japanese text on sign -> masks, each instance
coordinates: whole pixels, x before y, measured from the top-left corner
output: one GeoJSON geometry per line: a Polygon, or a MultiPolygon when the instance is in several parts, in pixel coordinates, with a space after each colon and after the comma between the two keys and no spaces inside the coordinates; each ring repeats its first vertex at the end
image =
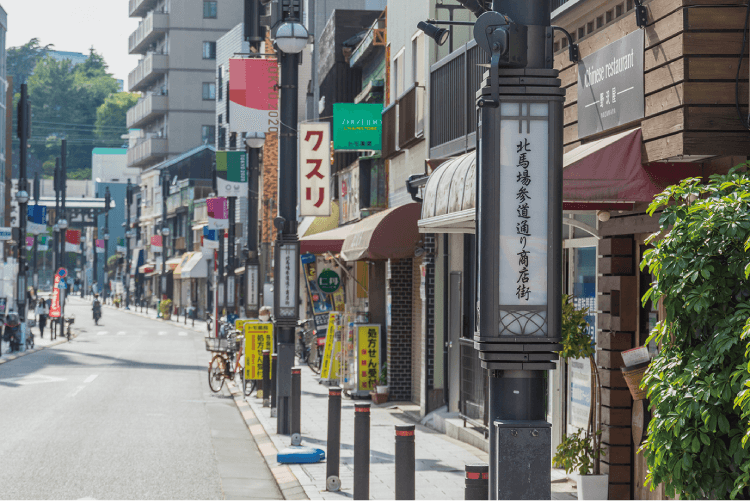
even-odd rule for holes
{"type": "Polygon", "coordinates": [[[279,316],[284,317],[293,317],[296,313],[296,307],[298,295],[297,278],[297,249],[296,245],[287,245],[285,244],[280,246],[279,257],[280,274],[279,283],[279,316]]]}
{"type": "MultiPolygon", "coordinates": [[[[244,322],[245,342],[245,379],[250,380],[258,380],[263,378],[263,350],[268,350],[273,353],[273,324],[264,322],[244,322]]],[[[272,374],[269,367],[269,375],[272,374]]]]}
{"type": "Polygon", "coordinates": [[[331,167],[330,160],[330,125],[326,123],[308,123],[300,125],[300,192],[301,196],[300,207],[300,215],[305,216],[330,216],[330,184],[331,178],[330,171],[331,167]]]}
{"type": "Polygon", "coordinates": [[[377,325],[364,325],[358,327],[358,364],[357,368],[358,376],[358,390],[363,391],[374,391],[379,379],[379,374],[380,366],[379,361],[380,327],[377,325]]]}

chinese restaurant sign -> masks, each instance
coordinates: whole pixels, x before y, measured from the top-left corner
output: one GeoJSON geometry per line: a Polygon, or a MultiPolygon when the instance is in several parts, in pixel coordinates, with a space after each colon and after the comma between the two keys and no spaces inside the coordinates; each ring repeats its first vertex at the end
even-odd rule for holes
{"type": "Polygon", "coordinates": [[[330,156],[330,127],[328,123],[307,123],[300,125],[300,131],[299,135],[300,143],[299,149],[300,153],[300,216],[330,216],[331,171],[330,156]]]}
{"type": "Polygon", "coordinates": [[[606,46],[581,60],[578,64],[577,108],[578,112],[578,137],[580,138],[643,118],[644,114],[644,33],[641,29],[636,31],[606,46]]]}
{"type": "Polygon", "coordinates": [[[358,391],[375,391],[375,386],[378,385],[380,368],[379,360],[380,334],[380,325],[361,325],[357,327],[358,341],[358,391]]]}
{"type": "MultiPolygon", "coordinates": [[[[245,322],[243,326],[245,335],[245,379],[250,380],[259,380],[263,378],[263,360],[262,351],[267,350],[273,352],[273,324],[269,322],[245,322]]],[[[271,372],[269,367],[269,378],[271,372]]]]}
{"type": "MultiPolygon", "coordinates": [[[[528,306],[543,306],[547,304],[547,279],[548,145],[548,105],[544,103],[501,103],[500,110],[502,114],[502,137],[508,146],[501,149],[500,170],[500,212],[499,299],[501,313],[516,311],[522,314],[528,306]]],[[[517,322],[509,326],[509,334],[521,335],[522,331],[512,332],[521,325],[517,322]]]]}
{"type": "Polygon", "coordinates": [[[381,150],[382,138],[382,104],[367,104],[333,103],[333,121],[334,149],[340,151],[381,150]]]}
{"type": "Polygon", "coordinates": [[[278,132],[279,123],[278,104],[278,67],[276,59],[246,59],[234,58],[229,60],[229,124],[230,132],[256,132],[271,133],[278,132]]]}

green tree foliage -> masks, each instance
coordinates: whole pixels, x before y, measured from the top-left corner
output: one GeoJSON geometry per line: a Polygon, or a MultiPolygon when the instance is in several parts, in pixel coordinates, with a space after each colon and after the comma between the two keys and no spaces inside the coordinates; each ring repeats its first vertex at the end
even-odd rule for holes
{"type": "Polygon", "coordinates": [[[103,103],[97,110],[96,116],[95,133],[99,138],[106,138],[110,136],[112,130],[122,126],[126,121],[126,112],[137,103],[139,96],[134,93],[121,92],[108,95],[103,103]]]}
{"type": "Polygon", "coordinates": [[[68,179],[90,178],[92,148],[97,147],[119,147],[125,143],[121,136],[127,132],[124,113],[119,122],[112,120],[97,127],[97,111],[110,96],[117,93],[119,87],[115,79],[107,71],[107,66],[103,58],[92,48],[86,61],[75,66],[68,60],[58,61],[50,57],[40,58],[28,82],[29,99],[32,107],[32,133],[30,141],[30,156],[38,159],[45,177],[51,177],[54,166],[54,158],[60,154],[60,144],[64,137],[68,143],[68,179]]]}
{"type": "Polygon", "coordinates": [[[649,215],[661,209],[660,223],[663,237],[651,236],[653,247],[645,252],[641,268],[648,267],[655,280],[642,301],[662,300],[667,315],[651,332],[649,339],[663,345],[652,361],[642,383],[647,389],[652,407],[652,418],[648,427],[649,434],[642,446],[649,470],[646,478],[652,489],[663,481],[669,498],[693,499],[704,498],[750,498],[750,451],[747,443],[750,433],[750,283],[750,178],[734,169],[727,175],[713,175],[706,185],[697,178],[688,179],[658,195],[649,207],[649,215]]]}
{"type": "Polygon", "coordinates": [[[41,60],[53,46],[52,44],[41,46],[38,38],[33,38],[27,43],[18,47],[12,47],[7,50],[7,74],[13,77],[13,95],[20,91],[20,84],[27,82],[35,67],[39,60],[41,60]]]}

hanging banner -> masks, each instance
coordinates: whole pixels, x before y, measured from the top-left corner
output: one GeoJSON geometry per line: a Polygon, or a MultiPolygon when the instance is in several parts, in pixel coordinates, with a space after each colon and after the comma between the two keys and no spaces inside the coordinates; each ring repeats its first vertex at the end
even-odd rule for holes
{"type": "Polygon", "coordinates": [[[105,249],[105,241],[102,239],[97,239],[95,243],[96,247],[96,252],[102,254],[104,253],[105,249]]]}
{"type": "Polygon", "coordinates": [[[118,238],[116,244],[116,252],[124,254],[125,253],[126,253],[125,239],[123,238],[118,238]]]}
{"type": "MultiPolygon", "coordinates": [[[[269,322],[244,322],[245,342],[245,368],[246,372],[245,377],[246,380],[258,380],[263,379],[263,350],[268,350],[273,352],[273,323],[269,322]]],[[[269,376],[271,372],[269,367],[269,376]]]]}
{"type": "Polygon", "coordinates": [[[335,329],[335,323],[336,315],[330,312],[329,316],[323,359],[322,358],[321,379],[327,380],[331,380],[331,359],[333,350],[335,329]]]}
{"type": "Polygon", "coordinates": [[[279,94],[278,90],[279,72],[276,59],[267,59],[231,58],[229,62],[229,132],[235,132],[240,134],[244,132],[254,132],[273,133],[278,132],[279,122],[278,106],[279,94]]]}
{"type": "Polygon", "coordinates": [[[66,252],[71,252],[80,253],[81,249],[80,248],[81,230],[66,230],[66,235],[65,248],[66,252]]]}
{"type": "Polygon", "coordinates": [[[380,367],[379,361],[380,333],[380,325],[357,325],[358,351],[357,378],[359,391],[375,391],[375,386],[378,384],[380,367]]]}
{"type": "Polygon", "coordinates": [[[29,205],[27,208],[27,231],[33,235],[38,235],[46,232],[47,224],[47,207],[38,205],[29,205]]]}
{"type": "Polygon", "coordinates": [[[61,280],[66,276],[66,271],[61,267],[54,276],[54,282],[53,286],[51,303],[49,312],[49,316],[53,318],[59,318],[61,315],[60,292],[60,288],[61,280]]]}
{"type": "Polygon", "coordinates": [[[34,243],[34,239],[33,235],[32,237],[27,236],[26,238],[25,236],[25,242],[27,251],[31,251],[33,248],[34,243]]]}
{"type": "Polygon", "coordinates": [[[213,249],[219,249],[219,242],[217,236],[217,230],[211,230],[206,226],[203,227],[202,244],[202,248],[213,249]]]}
{"type": "Polygon", "coordinates": [[[367,104],[333,103],[333,132],[334,150],[341,151],[381,150],[382,136],[382,104],[367,104]]]}
{"type": "Polygon", "coordinates": [[[233,197],[238,198],[247,198],[247,183],[232,182],[222,179],[217,174],[216,182],[217,192],[217,196],[225,198],[233,197]]]}
{"type": "Polygon", "coordinates": [[[330,205],[331,177],[330,146],[330,125],[326,123],[305,123],[300,125],[299,139],[300,143],[299,149],[300,153],[300,179],[299,183],[301,196],[300,205],[300,216],[329,216],[331,209],[330,205]]]}
{"type": "Polygon", "coordinates": [[[0,227],[0,241],[8,241],[12,240],[12,228],[10,227],[0,227]]]}
{"type": "Polygon", "coordinates": [[[45,251],[49,250],[49,236],[45,235],[40,235],[38,238],[37,247],[38,251],[45,251]]]}
{"type": "Polygon", "coordinates": [[[245,151],[216,151],[216,171],[218,175],[230,182],[237,183],[246,183],[248,179],[247,174],[247,155],[245,151]]]}
{"type": "MultiPolygon", "coordinates": [[[[162,236],[160,235],[155,235],[151,237],[151,248],[152,252],[157,253],[161,253],[163,248],[162,241],[162,236]]],[[[119,244],[118,246],[118,253],[119,251],[119,244]]]]}
{"type": "Polygon", "coordinates": [[[208,228],[214,230],[229,229],[228,218],[228,202],[227,198],[221,197],[207,198],[208,228]]]}

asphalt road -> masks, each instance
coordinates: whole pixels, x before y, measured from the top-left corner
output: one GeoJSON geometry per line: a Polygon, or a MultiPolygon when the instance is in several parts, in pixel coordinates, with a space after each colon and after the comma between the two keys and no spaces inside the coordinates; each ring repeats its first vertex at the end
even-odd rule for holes
{"type": "Polygon", "coordinates": [[[66,309],[75,313],[80,335],[71,341],[0,365],[0,499],[282,499],[276,483],[228,393],[211,394],[207,381],[207,358],[202,333],[172,323],[155,321],[110,308],[103,308],[103,318],[97,328],[91,319],[90,304],[72,297],[66,309]]]}

